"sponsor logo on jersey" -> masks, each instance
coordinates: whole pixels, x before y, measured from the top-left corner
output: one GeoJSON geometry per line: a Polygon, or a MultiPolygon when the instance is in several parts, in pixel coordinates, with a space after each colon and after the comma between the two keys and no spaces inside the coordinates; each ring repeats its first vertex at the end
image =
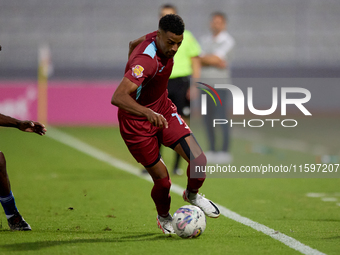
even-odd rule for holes
{"type": "Polygon", "coordinates": [[[140,65],[136,65],[136,66],[132,68],[132,76],[136,78],[139,78],[143,76],[143,74],[144,68],[140,65]]]}

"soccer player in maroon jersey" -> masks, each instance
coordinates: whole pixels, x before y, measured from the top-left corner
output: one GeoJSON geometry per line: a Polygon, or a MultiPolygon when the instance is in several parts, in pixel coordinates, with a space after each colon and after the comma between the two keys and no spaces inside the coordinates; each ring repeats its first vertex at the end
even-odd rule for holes
{"type": "MultiPolygon", "coordinates": [[[[6,168],[6,161],[3,153],[0,150],[0,201],[2,205],[5,212],[8,223],[11,230],[18,230],[22,231],[31,230],[30,225],[23,219],[18,210],[16,206],[13,194],[11,190],[10,183],[6,168]]],[[[23,131],[28,132],[32,132],[36,133],[40,135],[44,135],[46,131],[45,126],[39,122],[27,121],[23,121],[1,114],[0,115],[0,126],[9,127],[15,127],[23,131]]]]}
{"type": "Polygon", "coordinates": [[[169,14],[160,19],[158,31],[145,36],[145,40],[138,44],[131,54],[127,63],[124,77],[114,93],[111,102],[115,106],[119,107],[118,116],[121,135],[134,158],[146,168],[154,182],[151,196],[154,201],[158,213],[157,220],[158,225],[165,234],[170,234],[174,233],[171,223],[172,217],[169,212],[170,208],[170,189],[171,183],[168,172],[159,152],[159,145],[162,144],[173,149],[188,162],[187,174],[188,178],[187,187],[183,194],[184,200],[201,208],[207,216],[217,218],[220,214],[216,205],[211,201],[198,194],[199,189],[205,180],[205,174],[202,173],[195,178],[191,177],[190,169],[206,165],[206,158],[202,150],[194,138],[189,128],[178,113],[176,107],[168,97],[167,87],[173,64],[173,58],[181,44],[183,39],[184,23],[181,17],[174,14],[169,14]]]}

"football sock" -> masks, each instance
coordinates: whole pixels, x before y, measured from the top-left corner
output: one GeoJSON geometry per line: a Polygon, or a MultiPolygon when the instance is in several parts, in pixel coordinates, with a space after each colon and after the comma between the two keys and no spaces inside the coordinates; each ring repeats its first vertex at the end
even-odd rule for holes
{"type": "Polygon", "coordinates": [[[18,210],[16,206],[14,197],[12,191],[11,191],[9,195],[0,197],[0,201],[2,205],[6,215],[7,220],[8,219],[14,215],[14,214],[18,212],[18,210]]]}
{"type": "Polygon", "coordinates": [[[170,203],[171,201],[170,192],[171,181],[168,175],[167,177],[160,179],[154,180],[154,184],[153,188],[151,192],[151,196],[154,201],[159,216],[166,217],[168,216],[170,208],[170,203]]]}
{"type": "Polygon", "coordinates": [[[202,152],[198,157],[192,160],[191,159],[187,168],[187,175],[188,179],[187,190],[192,193],[198,193],[199,188],[203,185],[204,179],[205,181],[206,176],[205,172],[195,173],[195,174],[194,178],[191,178],[190,170],[191,168],[191,171],[195,171],[195,166],[206,166],[207,160],[205,154],[202,152]]]}

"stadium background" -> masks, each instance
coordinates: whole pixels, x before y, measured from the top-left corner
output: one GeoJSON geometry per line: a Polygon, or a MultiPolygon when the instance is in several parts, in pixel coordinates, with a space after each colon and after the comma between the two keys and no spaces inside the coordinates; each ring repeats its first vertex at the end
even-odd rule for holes
{"type": "MultiPolygon", "coordinates": [[[[50,44],[55,72],[53,78],[65,78],[74,77],[85,78],[120,77],[127,57],[127,47],[130,40],[157,29],[158,9],[161,4],[166,2],[151,0],[142,1],[132,0],[127,1],[107,0],[92,1],[86,0],[59,1],[45,0],[8,0],[0,0],[0,37],[3,48],[0,59],[0,77],[36,77],[37,51],[41,44],[46,43],[50,44]]],[[[249,75],[249,69],[263,70],[274,69],[296,70],[311,69],[339,71],[340,65],[340,31],[338,26],[340,22],[340,2],[335,0],[326,0],[321,2],[316,0],[258,0],[254,1],[244,0],[215,0],[211,1],[195,0],[171,1],[178,7],[179,13],[185,21],[187,27],[198,38],[208,32],[208,21],[210,12],[218,10],[226,12],[229,17],[229,30],[237,42],[233,67],[238,76],[249,75]]]]}
{"type": "MultiPolygon", "coordinates": [[[[3,49],[0,53],[0,112],[24,119],[37,119],[37,89],[38,49],[46,43],[50,47],[54,71],[48,81],[48,131],[45,137],[27,134],[11,128],[0,128],[0,148],[5,154],[12,187],[19,210],[32,227],[32,233],[21,233],[9,231],[4,213],[0,214],[0,254],[180,254],[187,250],[194,254],[340,254],[340,204],[339,179],[327,173],[324,179],[310,173],[290,178],[282,178],[265,175],[243,178],[209,178],[200,191],[230,211],[217,220],[207,219],[207,229],[200,239],[182,240],[177,237],[166,239],[155,225],[156,212],[150,196],[151,183],[146,176],[140,174],[140,168],[128,151],[115,124],[115,108],[110,103],[112,94],[123,74],[129,41],[157,28],[159,6],[165,2],[150,0],[143,1],[85,0],[0,0],[0,43],[3,49]]],[[[314,116],[298,118],[299,126],[295,128],[236,128],[231,131],[233,166],[298,165],[321,163],[339,163],[340,148],[339,87],[340,65],[340,2],[336,0],[221,0],[174,1],[189,28],[197,38],[208,32],[209,13],[216,10],[228,12],[230,21],[229,30],[237,42],[234,61],[232,65],[234,80],[248,81],[254,88],[255,102],[262,101],[264,95],[270,101],[271,97],[263,93],[265,86],[261,81],[274,81],[276,87],[287,86],[284,81],[298,82],[301,76],[313,96],[307,107],[314,116]],[[323,111],[321,115],[314,114],[316,108],[323,111]]],[[[172,180],[172,200],[171,213],[184,204],[180,196],[186,184],[186,176],[175,176],[170,173],[172,180]]],[[[173,160],[173,153],[165,147],[162,156],[169,168],[173,160]]],[[[203,140],[202,149],[207,148],[203,140]]]]}

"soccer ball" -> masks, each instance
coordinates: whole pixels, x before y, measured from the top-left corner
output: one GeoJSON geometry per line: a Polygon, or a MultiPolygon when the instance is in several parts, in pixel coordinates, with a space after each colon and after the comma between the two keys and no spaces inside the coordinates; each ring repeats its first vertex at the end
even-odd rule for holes
{"type": "Polygon", "coordinates": [[[176,234],[181,237],[184,238],[194,238],[200,236],[204,231],[206,227],[206,220],[204,212],[199,208],[195,206],[191,205],[186,205],[181,207],[175,212],[173,216],[172,225],[176,234]]]}

